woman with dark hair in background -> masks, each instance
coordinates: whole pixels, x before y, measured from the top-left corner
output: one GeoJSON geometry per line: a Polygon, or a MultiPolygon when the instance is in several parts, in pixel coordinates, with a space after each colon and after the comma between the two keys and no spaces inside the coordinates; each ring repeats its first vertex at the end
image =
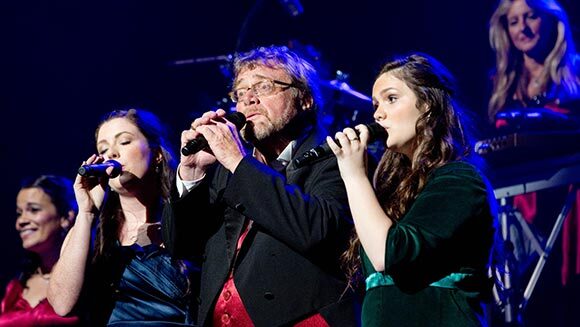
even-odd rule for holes
{"type": "Polygon", "coordinates": [[[20,276],[9,283],[6,288],[6,292],[0,307],[0,326],[60,326],[75,325],[79,322],[77,317],[61,317],[55,313],[53,309],[46,299],[48,286],[54,264],[58,259],[62,243],[68,231],[73,224],[77,209],[71,180],[62,177],[50,175],[43,175],[33,179],[28,179],[23,182],[17,196],[16,211],[17,215],[16,228],[22,240],[22,245],[26,252],[26,261],[20,276]]]}
{"type": "MultiPolygon", "coordinates": [[[[115,159],[123,168],[119,176],[87,177],[77,175],[74,187],[79,209],[76,224],[65,241],[50,284],[48,297],[57,313],[64,316],[70,313],[80,301],[80,310],[88,312],[87,324],[117,326],[131,325],[150,326],[189,326],[193,324],[190,292],[192,288],[188,279],[188,270],[185,262],[172,259],[168,254],[162,241],[160,220],[163,206],[169,196],[170,185],[174,172],[173,158],[166,141],[161,123],[155,115],[143,110],[132,109],[112,112],[99,125],[96,132],[97,155],[92,155],[82,164],[93,164],[115,159]],[[98,224],[92,259],[90,257],[91,227],[98,216],[98,224]],[[81,289],[85,289],[86,295],[81,297],[81,289]],[[90,264],[85,274],[88,260],[90,264]]],[[[107,173],[112,174],[112,168],[107,173]]]]}
{"type": "Polygon", "coordinates": [[[381,71],[373,86],[372,97],[375,109],[374,118],[388,133],[385,152],[375,173],[373,185],[368,179],[365,161],[369,132],[364,125],[357,126],[358,133],[349,127],[335,135],[342,148],[328,136],[327,141],[337,157],[341,174],[345,184],[356,230],[351,247],[344,256],[352,275],[360,265],[365,279],[366,289],[362,312],[363,326],[476,326],[484,324],[482,302],[492,291],[487,276],[487,269],[494,238],[494,215],[490,191],[485,180],[474,166],[466,161],[471,151],[461,120],[460,109],[455,102],[452,76],[438,61],[426,55],[413,54],[387,63],[381,71]]]}

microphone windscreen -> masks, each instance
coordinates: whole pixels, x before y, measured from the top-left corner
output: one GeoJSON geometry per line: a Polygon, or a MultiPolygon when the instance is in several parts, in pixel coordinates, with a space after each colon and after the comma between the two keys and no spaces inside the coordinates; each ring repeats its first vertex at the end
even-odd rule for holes
{"type": "Polygon", "coordinates": [[[388,135],[387,131],[378,123],[374,122],[366,125],[369,131],[369,137],[370,141],[374,141],[380,139],[385,139],[389,136],[388,135]]]}
{"type": "Polygon", "coordinates": [[[234,112],[225,116],[226,119],[235,125],[237,129],[241,129],[245,124],[246,123],[246,119],[245,115],[239,112],[234,112]]]}
{"type": "Polygon", "coordinates": [[[110,167],[114,168],[108,176],[108,177],[113,178],[119,176],[122,171],[122,165],[117,161],[112,159],[102,163],[96,164],[82,165],[84,166],[79,167],[78,172],[79,175],[89,177],[98,177],[107,175],[106,170],[110,167]]]}

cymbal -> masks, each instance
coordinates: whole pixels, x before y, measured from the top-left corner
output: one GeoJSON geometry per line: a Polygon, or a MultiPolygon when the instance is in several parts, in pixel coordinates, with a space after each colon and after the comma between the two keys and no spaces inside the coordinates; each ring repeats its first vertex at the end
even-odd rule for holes
{"type": "Polygon", "coordinates": [[[367,116],[372,115],[373,112],[372,101],[370,97],[353,89],[349,84],[343,81],[337,79],[335,80],[322,80],[320,84],[323,97],[329,108],[335,108],[333,113],[335,116],[339,112],[343,114],[347,112],[353,116],[352,120],[359,116],[367,116]]]}
{"type": "Polygon", "coordinates": [[[336,80],[329,80],[331,81],[323,80],[321,82],[322,87],[326,88],[346,94],[354,97],[365,102],[372,102],[371,98],[364,94],[353,89],[349,84],[344,81],[336,80]]]}

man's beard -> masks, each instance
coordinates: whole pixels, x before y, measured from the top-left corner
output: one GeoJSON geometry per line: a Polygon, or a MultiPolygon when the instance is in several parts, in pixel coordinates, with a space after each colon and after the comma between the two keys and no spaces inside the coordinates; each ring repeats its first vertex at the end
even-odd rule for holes
{"type": "Polygon", "coordinates": [[[256,125],[251,121],[247,121],[245,126],[240,132],[243,139],[247,142],[251,143],[260,142],[280,133],[285,129],[296,115],[296,110],[286,110],[283,115],[274,120],[270,119],[271,118],[264,114],[263,115],[266,119],[265,121],[261,121],[256,125]]]}

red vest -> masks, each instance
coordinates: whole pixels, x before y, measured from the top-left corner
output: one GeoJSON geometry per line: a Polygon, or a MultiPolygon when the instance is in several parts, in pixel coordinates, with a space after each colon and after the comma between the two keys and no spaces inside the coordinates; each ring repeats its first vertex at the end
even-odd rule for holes
{"type": "MultiPolygon", "coordinates": [[[[224,285],[213,310],[213,326],[225,326],[250,327],[254,325],[244,305],[235,285],[233,274],[233,265],[228,277],[228,279],[224,285]]],[[[321,315],[318,313],[295,324],[296,327],[328,327],[328,325],[321,315]]],[[[235,258],[250,228],[247,222],[245,228],[238,240],[237,244],[235,258]]]]}

